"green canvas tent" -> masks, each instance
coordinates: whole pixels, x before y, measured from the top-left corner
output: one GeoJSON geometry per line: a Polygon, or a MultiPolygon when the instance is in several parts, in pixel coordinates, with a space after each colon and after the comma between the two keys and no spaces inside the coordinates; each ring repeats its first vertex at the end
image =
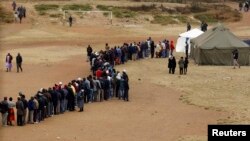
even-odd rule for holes
{"type": "Polygon", "coordinates": [[[240,65],[250,65],[250,49],[249,45],[248,45],[242,41],[221,24],[219,24],[219,25],[209,30],[196,38],[192,39],[191,42],[191,51],[190,56],[194,59],[197,64],[202,65],[232,65],[233,63],[233,59],[232,52],[234,49],[238,49],[239,53],[239,61],[240,65]]]}

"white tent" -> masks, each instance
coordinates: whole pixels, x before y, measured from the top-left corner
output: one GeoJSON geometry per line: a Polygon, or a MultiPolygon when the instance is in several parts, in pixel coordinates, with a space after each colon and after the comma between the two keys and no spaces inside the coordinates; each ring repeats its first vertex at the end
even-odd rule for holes
{"type": "Polygon", "coordinates": [[[204,32],[197,28],[196,28],[194,29],[193,29],[189,31],[179,34],[179,38],[177,39],[176,48],[176,52],[185,52],[186,41],[188,43],[189,47],[188,51],[189,51],[190,54],[190,39],[191,39],[195,38],[204,33],[204,32]]]}

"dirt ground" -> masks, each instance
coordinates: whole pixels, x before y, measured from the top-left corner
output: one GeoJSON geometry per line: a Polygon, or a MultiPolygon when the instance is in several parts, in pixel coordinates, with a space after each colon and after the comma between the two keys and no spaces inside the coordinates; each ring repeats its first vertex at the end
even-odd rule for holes
{"type": "MultiPolygon", "coordinates": [[[[101,102],[86,104],[84,113],[73,112],[69,112],[49,118],[38,124],[21,127],[16,126],[4,128],[0,126],[0,140],[4,141],[27,140],[37,141],[52,140],[58,140],[69,141],[76,140],[129,141],[149,141],[153,140],[158,141],[179,141],[206,140],[207,130],[207,124],[240,123],[250,123],[249,103],[250,97],[250,71],[249,67],[243,66],[239,69],[234,69],[230,66],[198,66],[191,60],[187,76],[181,76],[177,74],[173,75],[168,74],[167,69],[167,59],[147,59],[128,62],[127,64],[115,67],[119,70],[126,69],[130,78],[130,102],[126,102],[120,101],[115,98],[106,102],[101,102]]],[[[0,25],[1,30],[0,39],[0,83],[0,100],[5,96],[12,96],[15,100],[19,91],[22,91],[28,97],[35,94],[41,88],[47,88],[61,81],[65,84],[73,79],[87,76],[90,72],[89,64],[86,61],[86,46],[90,44],[96,50],[103,49],[106,42],[111,46],[124,44],[122,42],[139,41],[145,40],[150,36],[157,42],[165,38],[176,40],[179,33],[185,31],[185,25],[176,25],[164,26],[147,24],[115,23],[113,25],[101,24],[94,20],[95,24],[77,24],[70,28],[66,26],[43,22],[47,19],[38,18],[39,20],[34,22],[34,11],[31,10],[27,17],[22,24],[8,24],[0,25]],[[18,52],[22,54],[24,61],[23,67],[24,72],[20,73],[16,73],[15,62],[12,72],[9,73],[5,72],[4,62],[5,56],[9,52],[15,57],[18,52]]],[[[250,29],[249,25],[250,13],[243,13],[243,18],[241,22],[235,23],[226,23],[233,33],[241,37],[250,37],[250,29]]],[[[102,3],[121,4],[116,1],[100,1],[102,3]]],[[[31,8],[34,3],[23,3],[31,8]]],[[[177,59],[184,54],[180,53],[176,53],[177,59]]],[[[229,5],[237,7],[237,3],[228,3],[229,5]]],[[[2,2],[7,8],[10,2],[2,2]]],[[[98,3],[98,0],[91,3],[98,3]]]]}

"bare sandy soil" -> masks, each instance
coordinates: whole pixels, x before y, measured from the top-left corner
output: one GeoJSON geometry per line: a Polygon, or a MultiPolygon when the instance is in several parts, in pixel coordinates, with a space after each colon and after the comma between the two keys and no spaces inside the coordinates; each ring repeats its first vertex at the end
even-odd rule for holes
{"type": "MultiPolygon", "coordinates": [[[[0,127],[0,140],[4,141],[27,140],[37,141],[50,140],[62,140],[67,141],[78,140],[129,141],[127,140],[144,141],[173,141],[206,140],[207,128],[207,124],[230,123],[250,123],[249,103],[250,85],[250,74],[249,67],[244,66],[239,69],[233,69],[229,66],[196,66],[191,59],[188,75],[182,76],[178,75],[178,70],[176,75],[169,75],[167,71],[167,59],[146,59],[129,63],[121,66],[116,66],[118,70],[126,69],[130,78],[130,102],[125,102],[114,99],[106,102],[87,104],[83,113],[73,112],[69,112],[49,118],[38,124],[21,127],[0,127]]],[[[91,44],[96,51],[102,49],[107,41],[111,46],[116,45],[120,45],[124,42],[137,41],[141,41],[150,36],[157,42],[163,39],[176,39],[179,33],[185,31],[185,25],[175,25],[167,26],[140,24],[117,23],[113,25],[103,24],[77,24],[70,28],[66,26],[53,24],[49,22],[45,24],[44,19],[40,19],[34,23],[30,18],[24,20],[24,24],[17,24],[1,25],[0,44],[1,42],[0,53],[0,99],[6,96],[11,96],[16,99],[18,91],[24,92],[28,97],[35,94],[42,87],[47,88],[60,81],[66,83],[79,77],[84,77],[90,74],[89,65],[86,61],[86,45],[91,44]],[[14,57],[19,51],[22,55],[24,60],[24,73],[16,73],[15,62],[12,72],[8,73],[5,72],[4,63],[5,56],[9,51],[14,57]]],[[[225,24],[237,35],[243,37],[250,37],[250,30],[249,25],[250,13],[244,13],[242,21],[238,23],[233,23],[225,24]]],[[[94,2],[120,4],[119,2],[105,1],[96,1],[94,2]]],[[[34,18],[34,10],[28,17],[34,18]]],[[[184,54],[176,53],[177,59],[184,54]]],[[[31,8],[34,3],[26,5],[31,8]]],[[[234,7],[234,2],[228,4],[234,7]]],[[[6,6],[11,3],[5,2],[6,6]]]]}

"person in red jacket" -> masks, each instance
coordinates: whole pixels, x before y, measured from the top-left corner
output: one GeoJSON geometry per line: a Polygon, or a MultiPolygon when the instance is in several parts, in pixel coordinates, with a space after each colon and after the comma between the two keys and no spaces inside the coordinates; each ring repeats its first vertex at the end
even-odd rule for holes
{"type": "Polygon", "coordinates": [[[171,40],[170,47],[171,51],[171,55],[173,55],[173,52],[175,48],[173,40],[171,40]]]}
{"type": "Polygon", "coordinates": [[[101,68],[100,68],[96,71],[96,75],[97,79],[101,77],[102,77],[103,70],[102,72],[101,68]]]}

